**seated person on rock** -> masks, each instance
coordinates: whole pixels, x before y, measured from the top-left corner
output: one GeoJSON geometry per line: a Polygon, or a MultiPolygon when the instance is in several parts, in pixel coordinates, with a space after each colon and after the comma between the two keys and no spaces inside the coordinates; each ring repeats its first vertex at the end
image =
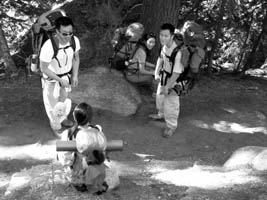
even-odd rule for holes
{"type": "Polygon", "coordinates": [[[61,140],[67,141],[72,140],[76,140],[77,152],[58,152],[58,160],[65,168],[68,179],[71,183],[77,190],[82,192],[87,191],[91,193],[98,194],[107,191],[108,187],[107,183],[105,181],[106,174],[105,171],[106,166],[104,165],[105,157],[105,150],[107,145],[107,141],[105,136],[100,125],[92,126],[91,124],[93,114],[91,106],[85,103],[81,103],[76,106],[73,112],[73,116],[76,123],[74,127],[64,131],[61,136],[61,140]]]}
{"type": "Polygon", "coordinates": [[[152,33],[148,33],[150,34],[144,34],[142,41],[138,45],[133,55],[131,60],[129,60],[127,69],[125,74],[127,80],[134,83],[145,82],[151,82],[153,79],[155,65],[147,61],[147,57],[150,55],[150,51],[152,50],[155,45],[156,41],[156,35],[152,33]]]}

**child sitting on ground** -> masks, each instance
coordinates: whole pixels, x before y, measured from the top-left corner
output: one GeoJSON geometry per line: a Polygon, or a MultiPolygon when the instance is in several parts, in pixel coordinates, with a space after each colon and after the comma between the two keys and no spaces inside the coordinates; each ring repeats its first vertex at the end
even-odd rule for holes
{"type": "Polygon", "coordinates": [[[105,150],[107,145],[107,141],[105,136],[100,125],[95,126],[91,125],[93,114],[91,106],[85,103],[81,103],[76,106],[73,112],[74,120],[76,124],[71,128],[62,132],[61,139],[65,141],[76,140],[77,152],[62,152],[58,153],[58,159],[61,164],[65,166],[67,177],[73,186],[79,191],[88,191],[95,194],[100,194],[103,192],[107,191],[108,187],[107,183],[105,181],[105,167],[104,163],[105,159],[105,150]]]}

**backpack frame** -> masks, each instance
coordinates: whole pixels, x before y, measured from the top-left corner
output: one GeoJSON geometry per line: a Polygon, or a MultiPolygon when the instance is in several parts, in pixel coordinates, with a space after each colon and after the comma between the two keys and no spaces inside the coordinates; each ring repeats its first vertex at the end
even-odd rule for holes
{"type": "MultiPolygon", "coordinates": [[[[169,60],[171,64],[171,73],[168,72],[163,70],[161,72],[163,78],[163,73],[167,74],[164,81],[162,77],[161,80],[161,85],[166,85],[168,79],[172,76],[175,63],[175,59],[177,54],[181,49],[184,45],[189,53],[189,57],[187,62],[187,66],[184,69],[184,70],[177,79],[176,82],[181,84],[181,89],[179,86],[179,89],[175,87],[174,90],[177,94],[179,96],[183,94],[185,94],[189,92],[189,90],[192,90],[195,84],[197,75],[198,73],[193,72],[191,71],[190,62],[192,58],[192,57],[195,52],[190,49],[192,48],[188,45],[185,45],[182,41],[182,43],[175,47],[172,52],[170,56],[165,55],[169,60]]],[[[161,49],[160,52],[162,49],[161,47],[161,49]]]]}
{"type": "Polygon", "coordinates": [[[112,38],[111,43],[113,47],[114,52],[111,57],[109,57],[108,61],[110,65],[110,69],[114,68],[120,71],[124,71],[127,67],[127,61],[129,64],[129,60],[132,59],[136,52],[139,47],[144,30],[144,29],[143,25],[138,22],[136,22],[131,24],[127,27],[118,28],[115,30],[113,40],[112,38]],[[135,44],[134,48],[132,45],[135,44]],[[133,39],[133,41],[130,40],[133,39]],[[125,50],[122,49],[125,48],[125,50]]]}
{"type": "Polygon", "coordinates": [[[56,59],[58,63],[59,67],[61,67],[60,63],[57,58],[58,51],[62,49],[66,49],[70,47],[72,48],[74,53],[75,53],[76,47],[74,36],[72,36],[70,41],[70,45],[63,48],[59,48],[59,41],[55,36],[56,31],[55,26],[55,20],[60,17],[65,16],[66,16],[66,12],[61,9],[56,9],[44,13],[40,15],[36,22],[34,23],[31,30],[32,36],[32,45],[33,53],[31,56],[31,64],[35,64],[36,65],[36,69],[31,68],[34,73],[41,75],[40,66],[40,62],[39,58],[41,49],[44,43],[49,39],[50,39],[52,44],[53,50],[53,55],[52,59],[56,59]]]}
{"type": "Polygon", "coordinates": [[[133,57],[140,46],[141,45],[140,41],[127,41],[120,49],[115,47],[113,55],[109,58],[109,62],[110,66],[111,69],[115,69],[119,71],[122,71],[127,69],[127,61],[129,64],[129,62],[133,57]],[[125,47],[125,51],[121,51],[121,50],[124,46],[125,47]],[[135,44],[135,45],[132,49],[131,45],[132,45],[135,44]]]}

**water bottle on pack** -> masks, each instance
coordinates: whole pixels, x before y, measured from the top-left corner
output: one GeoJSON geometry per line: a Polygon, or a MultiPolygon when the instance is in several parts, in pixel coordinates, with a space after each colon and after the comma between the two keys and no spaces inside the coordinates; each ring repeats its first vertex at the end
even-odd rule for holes
{"type": "Polygon", "coordinates": [[[33,54],[31,58],[31,71],[34,72],[38,72],[38,66],[37,68],[38,62],[38,54],[33,54]]]}

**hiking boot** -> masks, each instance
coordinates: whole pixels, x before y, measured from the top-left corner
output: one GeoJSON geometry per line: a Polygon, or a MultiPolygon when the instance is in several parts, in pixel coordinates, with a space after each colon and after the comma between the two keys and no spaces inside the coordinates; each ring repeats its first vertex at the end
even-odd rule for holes
{"type": "Polygon", "coordinates": [[[60,124],[63,126],[67,127],[71,127],[75,124],[70,120],[66,119],[60,124]]]}
{"type": "Polygon", "coordinates": [[[167,127],[164,129],[164,131],[162,135],[164,138],[168,138],[172,136],[174,134],[175,130],[167,127]]]}
{"type": "Polygon", "coordinates": [[[159,114],[150,114],[149,117],[150,119],[155,120],[164,120],[164,116],[163,116],[159,114]]]}
{"type": "Polygon", "coordinates": [[[53,131],[54,136],[57,136],[55,137],[59,138],[62,136],[60,136],[63,131],[63,126],[62,128],[61,124],[55,124],[50,122],[50,126],[52,131],[53,131]]]}
{"type": "Polygon", "coordinates": [[[60,123],[50,122],[50,126],[52,129],[53,130],[59,130],[63,127],[62,126],[60,123]]]}

